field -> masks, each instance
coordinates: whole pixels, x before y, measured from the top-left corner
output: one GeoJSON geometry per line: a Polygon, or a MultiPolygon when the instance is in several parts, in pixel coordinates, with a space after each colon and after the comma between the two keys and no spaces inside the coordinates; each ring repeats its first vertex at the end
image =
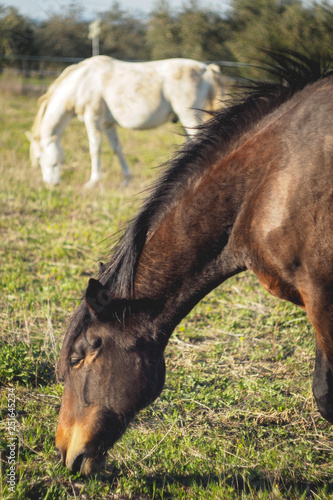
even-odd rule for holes
{"type": "Polygon", "coordinates": [[[85,131],[80,122],[72,122],[64,136],[65,162],[62,183],[53,189],[43,187],[40,170],[30,166],[24,132],[30,128],[36,108],[36,98],[0,96],[2,113],[0,139],[0,285],[0,391],[1,407],[0,435],[1,469],[0,497],[4,499],[205,499],[333,499],[332,431],[330,425],[319,416],[311,391],[314,362],[314,333],[303,311],[268,295],[248,273],[228,281],[205,298],[176,329],[166,350],[167,377],[164,392],[155,403],[140,413],[121,440],[109,451],[106,471],[94,477],[87,478],[71,474],[61,466],[53,446],[63,386],[57,380],[55,368],[68,317],[79,302],[89,277],[96,274],[99,260],[105,260],[117,233],[138,210],[146,188],[158,174],[156,166],[164,162],[183,140],[176,125],[170,124],[150,132],[120,132],[126,154],[135,176],[131,187],[121,188],[120,167],[105,143],[103,149],[104,183],[92,191],[82,188],[89,177],[90,162],[85,131]],[[10,456],[15,456],[14,492],[9,491],[10,456]],[[10,417],[14,394],[15,398],[15,430],[10,417]]]}

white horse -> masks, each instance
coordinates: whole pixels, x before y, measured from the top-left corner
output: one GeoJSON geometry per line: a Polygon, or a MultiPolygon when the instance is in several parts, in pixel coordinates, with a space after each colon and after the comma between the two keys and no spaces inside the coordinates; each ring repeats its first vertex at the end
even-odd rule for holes
{"type": "Polygon", "coordinates": [[[202,120],[203,111],[208,101],[212,101],[222,91],[221,74],[218,66],[187,59],[172,59],[149,62],[125,62],[105,56],[95,56],[65,69],[62,73],[50,86],[45,94],[39,99],[39,108],[31,130],[27,135],[30,141],[30,155],[33,165],[40,164],[44,182],[54,185],[60,181],[63,152],[61,145],[61,137],[66,126],[75,115],[84,122],[88,135],[91,160],[91,177],[87,185],[91,186],[101,179],[101,150],[102,132],[105,132],[112,149],[118,157],[126,182],[131,178],[130,170],[123,154],[116,130],[116,125],[131,129],[147,129],[156,127],[166,122],[176,115],[188,135],[194,134],[194,129],[202,120]]]}

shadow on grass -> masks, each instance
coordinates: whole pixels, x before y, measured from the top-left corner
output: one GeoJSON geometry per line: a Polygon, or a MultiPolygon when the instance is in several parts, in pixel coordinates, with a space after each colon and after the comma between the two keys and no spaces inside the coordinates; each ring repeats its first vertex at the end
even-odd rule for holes
{"type": "MultiPolygon", "coordinates": [[[[312,499],[318,498],[317,494],[322,498],[328,498],[333,492],[333,479],[321,480],[309,482],[304,478],[299,480],[285,477],[281,473],[279,478],[273,471],[265,471],[254,468],[248,469],[243,473],[227,470],[219,474],[176,474],[172,475],[168,474],[161,474],[143,475],[141,483],[144,494],[137,491],[131,499],[139,500],[155,498],[156,499],[160,498],[167,499],[175,497],[171,491],[177,488],[187,493],[188,498],[200,490],[206,490],[207,492],[212,491],[212,494],[218,493],[225,494],[229,492],[232,499],[234,494],[239,498],[247,494],[252,498],[253,494],[265,493],[272,494],[277,498],[290,499],[297,499],[301,498],[312,499]]],[[[109,482],[116,483],[118,474],[122,476],[121,471],[115,471],[109,476],[103,478],[105,482],[109,482]]],[[[297,473],[297,470],[292,470],[293,474],[296,478],[302,476],[301,472],[297,473]]],[[[127,498],[120,495],[119,498],[127,498]]]]}
{"type": "Polygon", "coordinates": [[[24,498],[31,500],[38,500],[43,497],[52,500],[58,500],[64,498],[97,499],[114,500],[151,500],[179,498],[197,498],[220,498],[224,500],[239,498],[280,498],[285,500],[300,499],[332,498],[333,488],[333,480],[328,478],[308,482],[304,477],[304,471],[292,470],[295,480],[287,476],[287,471],[277,476],[276,471],[265,471],[254,468],[245,469],[244,473],[227,469],[221,474],[212,473],[202,474],[198,473],[186,474],[141,474],[139,482],[135,485],[130,483],[128,492],[125,484],[119,492],[119,484],[124,477],[124,470],[112,468],[110,469],[93,477],[95,493],[89,492],[91,477],[77,476],[70,480],[50,478],[38,481],[26,491],[24,498]],[[297,477],[302,477],[298,481],[297,477]]]}

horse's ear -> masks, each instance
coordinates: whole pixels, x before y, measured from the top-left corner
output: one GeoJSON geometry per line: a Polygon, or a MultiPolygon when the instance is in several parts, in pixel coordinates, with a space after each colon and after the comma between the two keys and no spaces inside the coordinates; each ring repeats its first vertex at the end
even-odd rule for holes
{"type": "Polygon", "coordinates": [[[33,138],[33,136],[31,132],[32,131],[26,131],[25,134],[27,138],[29,141],[30,142],[32,142],[33,138]]]}
{"type": "Polygon", "coordinates": [[[85,297],[86,302],[90,310],[96,313],[102,312],[109,303],[110,305],[111,299],[107,288],[102,285],[98,280],[91,278],[89,281],[88,286],[86,290],[85,297]]]}

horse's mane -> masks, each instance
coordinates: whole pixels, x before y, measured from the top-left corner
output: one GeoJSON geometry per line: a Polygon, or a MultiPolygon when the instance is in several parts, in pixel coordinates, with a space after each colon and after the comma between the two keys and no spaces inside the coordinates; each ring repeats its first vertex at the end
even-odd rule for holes
{"type": "Polygon", "coordinates": [[[48,88],[45,94],[44,94],[38,99],[38,103],[39,107],[32,126],[31,131],[32,136],[34,140],[39,140],[40,136],[40,128],[43,117],[48,104],[54,92],[61,82],[71,73],[78,68],[81,63],[86,61],[82,61],[82,62],[68,66],[59,76],[48,88]]]}
{"type": "Polygon", "coordinates": [[[32,125],[31,132],[32,139],[38,141],[40,140],[40,132],[41,122],[44,115],[49,100],[47,97],[47,92],[40,97],[38,101],[38,103],[39,107],[36,115],[32,125]]]}

